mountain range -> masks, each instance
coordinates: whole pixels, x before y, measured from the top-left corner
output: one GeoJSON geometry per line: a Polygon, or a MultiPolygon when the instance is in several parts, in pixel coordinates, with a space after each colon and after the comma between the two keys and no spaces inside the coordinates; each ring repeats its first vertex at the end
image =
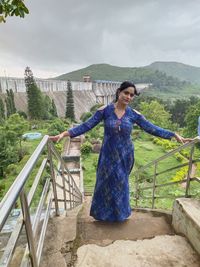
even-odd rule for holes
{"type": "Polygon", "coordinates": [[[124,67],[114,66],[107,64],[94,64],[84,68],[71,72],[61,75],[55,78],[56,79],[62,80],[83,81],[83,75],[90,75],[92,80],[112,80],[117,81],[132,80],[135,82],[148,82],[148,77],[155,75],[153,74],[159,72],[166,75],[177,79],[181,81],[185,81],[194,84],[200,84],[200,67],[192,66],[177,62],[163,62],[159,61],[143,67],[124,67]],[[138,80],[140,76],[141,77],[141,81],[138,80]],[[135,77],[137,77],[137,81],[135,81],[135,77]]]}

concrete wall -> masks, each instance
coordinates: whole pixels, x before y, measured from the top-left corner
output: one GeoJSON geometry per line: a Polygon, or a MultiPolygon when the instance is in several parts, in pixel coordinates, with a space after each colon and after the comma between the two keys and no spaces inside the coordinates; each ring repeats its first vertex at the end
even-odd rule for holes
{"type": "Polygon", "coordinates": [[[183,234],[190,242],[199,254],[200,256],[200,201],[195,199],[182,198],[178,199],[174,202],[172,217],[172,224],[175,230],[178,234],[183,234]]]}
{"type": "MultiPolygon", "coordinates": [[[[96,97],[93,91],[87,90],[89,91],[78,91],[80,90],[72,92],[74,96],[75,116],[78,121],[83,112],[88,112],[92,106],[96,104],[96,97]]],[[[56,91],[54,92],[43,92],[46,94],[52,99],[54,100],[57,110],[58,114],[60,117],[64,117],[65,115],[66,101],[66,92],[64,91],[56,91]]],[[[26,112],[27,114],[27,98],[26,93],[20,92],[14,94],[15,103],[17,110],[21,110],[26,112]]],[[[0,95],[4,100],[5,98],[5,94],[0,94],[0,95]]]]}

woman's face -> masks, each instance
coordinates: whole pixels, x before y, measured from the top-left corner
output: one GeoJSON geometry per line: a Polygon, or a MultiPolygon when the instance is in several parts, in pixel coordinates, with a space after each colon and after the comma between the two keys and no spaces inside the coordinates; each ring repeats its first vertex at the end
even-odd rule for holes
{"type": "Polygon", "coordinates": [[[119,93],[118,102],[122,102],[120,103],[125,104],[127,105],[133,100],[135,92],[135,88],[133,87],[129,87],[123,90],[119,93]]]}

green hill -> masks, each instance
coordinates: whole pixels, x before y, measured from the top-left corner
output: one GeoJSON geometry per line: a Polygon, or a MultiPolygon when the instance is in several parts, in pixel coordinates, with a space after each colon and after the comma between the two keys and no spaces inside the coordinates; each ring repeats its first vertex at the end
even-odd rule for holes
{"type": "Polygon", "coordinates": [[[200,68],[188,65],[182,63],[174,62],[155,62],[145,67],[152,70],[157,70],[166,73],[167,75],[175,77],[183,81],[188,81],[192,83],[196,83],[200,84],[200,68]]]}
{"type": "Polygon", "coordinates": [[[83,76],[86,75],[90,75],[92,80],[109,80],[118,81],[129,80],[133,79],[135,71],[137,68],[124,67],[120,67],[114,66],[107,64],[94,64],[79,70],[64,74],[60,76],[56,77],[56,79],[63,80],[67,80],[69,79],[75,81],[83,81],[83,76]]]}
{"type": "Polygon", "coordinates": [[[114,66],[107,64],[94,64],[82,69],[75,71],[56,77],[56,79],[62,80],[83,81],[83,76],[86,75],[90,75],[92,80],[106,80],[119,81],[130,80],[136,83],[155,83],[153,84],[161,83],[165,85],[169,83],[174,85],[178,83],[183,84],[177,78],[169,77],[168,78],[166,74],[154,69],[143,67],[138,68],[134,67],[133,68],[129,67],[120,67],[114,66]]]}
{"type": "MultiPolygon", "coordinates": [[[[161,63],[155,62],[148,66],[136,68],[136,67],[131,68],[129,67],[120,67],[114,66],[107,64],[97,64],[91,65],[85,68],[75,71],[56,77],[56,79],[62,80],[83,81],[83,75],[90,75],[92,80],[106,80],[119,81],[130,80],[136,83],[150,83],[153,85],[144,93],[153,96],[157,96],[166,99],[187,98],[191,96],[196,96],[200,97],[200,91],[199,84],[196,85],[189,82],[190,81],[185,81],[187,77],[180,80],[174,74],[178,73],[178,70],[180,70],[179,65],[187,66],[189,71],[189,66],[179,63],[171,63],[172,70],[174,69],[173,73],[167,74],[167,69],[170,69],[169,65],[166,61],[166,67],[164,71],[165,62],[161,63]]],[[[191,74],[192,72],[192,68],[196,69],[196,67],[191,67],[191,74]]]]}
{"type": "Polygon", "coordinates": [[[164,73],[168,76],[171,76],[180,80],[181,81],[187,81],[187,82],[200,84],[200,68],[176,62],[156,62],[144,67],[122,67],[114,66],[107,64],[94,64],[82,69],[61,75],[55,78],[57,79],[64,80],[82,81],[84,75],[90,75],[93,80],[113,80],[118,81],[131,80],[136,81],[139,76],[142,80],[138,82],[144,82],[145,76],[149,77],[154,75],[155,71],[158,71],[164,73]]]}

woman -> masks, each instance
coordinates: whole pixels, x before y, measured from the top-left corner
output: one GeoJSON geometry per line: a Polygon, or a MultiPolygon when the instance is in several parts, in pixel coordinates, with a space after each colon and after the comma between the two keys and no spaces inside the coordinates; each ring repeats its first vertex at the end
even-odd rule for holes
{"type": "Polygon", "coordinates": [[[128,106],[129,104],[138,93],[134,84],[126,81],[122,83],[117,90],[115,103],[112,103],[97,110],[95,114],[88,120],[80,125],[58,135],[49,138],[53,141],[58,141],[66,136],[75,137],[80,135],[88,131],[98,124],[102,119],[104,122],[104,138],[99,157],[97,171],[97,177],[90,213],[96,220],[111,221],[123,221],[132,214],[129,201],[129,183],[128,178],[134,163],[134,148],[131,139],[131,133],[133,126],[135,123],[147,132],[153,135],[168,139],[175,137],[178,142],[184,143],[191,140],[182,137],[176,133],[166,130],[154,125],[145,119],[145,117],[135,110],[128,106]]]}

